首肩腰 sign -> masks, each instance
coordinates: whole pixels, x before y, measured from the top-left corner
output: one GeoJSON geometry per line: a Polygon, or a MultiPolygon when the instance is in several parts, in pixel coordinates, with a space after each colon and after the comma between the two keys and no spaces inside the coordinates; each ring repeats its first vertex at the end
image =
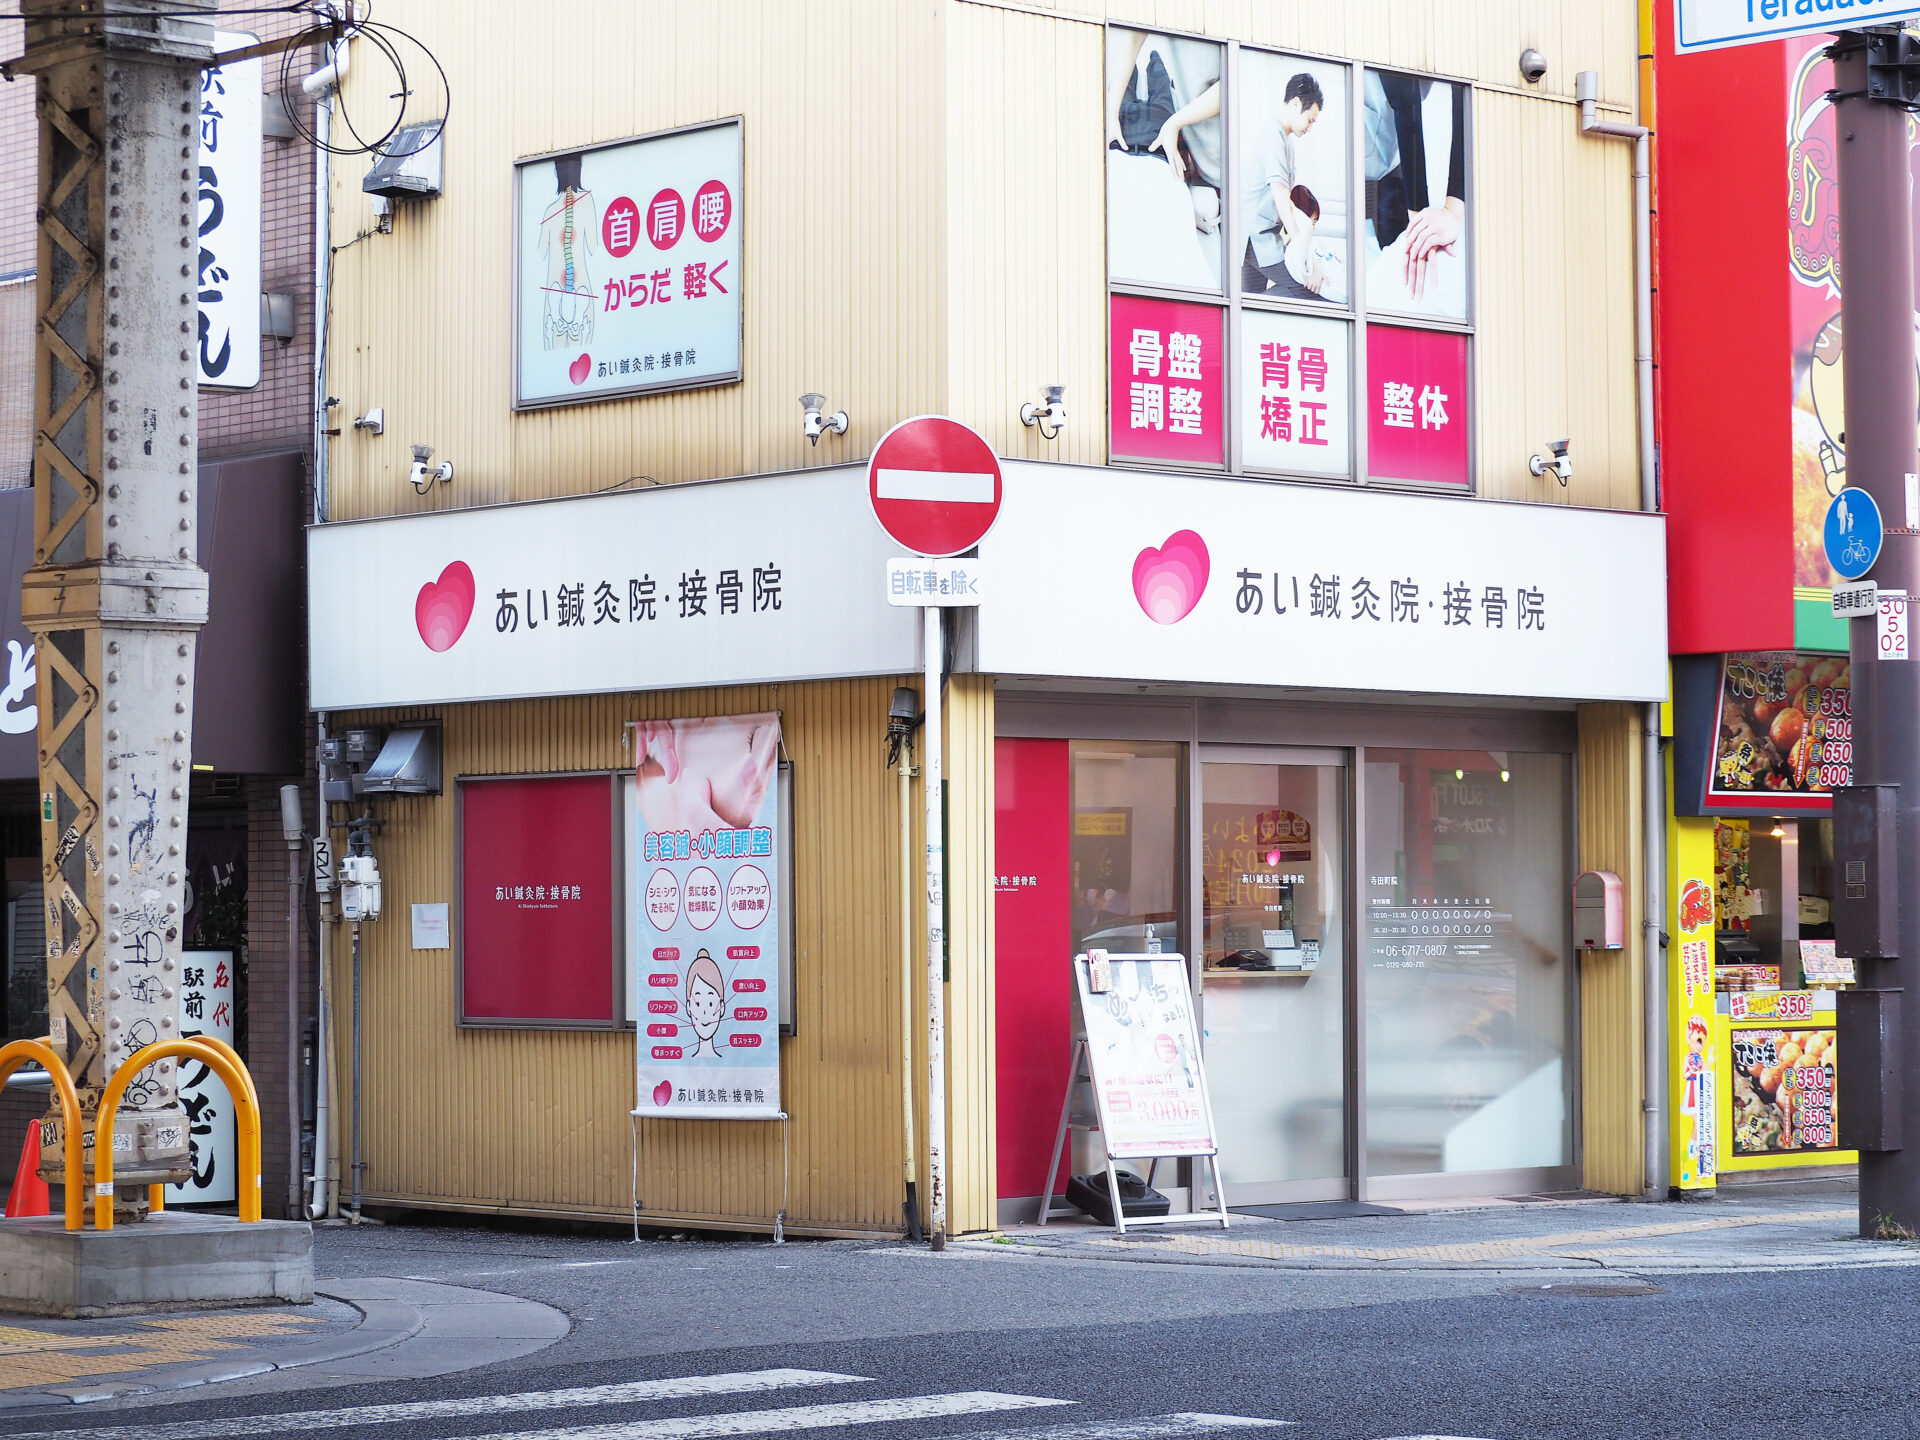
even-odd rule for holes
{"type": "Polygon", "coordinates": [[[623,394],[726,383],[741,376],[743,123],[734,119],[663,134],[573,150],[521,162],[516,166],[514,394],[518,408],[559,404],[623,394]]]}

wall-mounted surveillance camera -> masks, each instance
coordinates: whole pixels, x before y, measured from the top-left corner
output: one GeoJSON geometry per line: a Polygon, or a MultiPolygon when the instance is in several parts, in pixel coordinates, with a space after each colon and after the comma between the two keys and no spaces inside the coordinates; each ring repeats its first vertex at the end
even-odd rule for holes
{"type": "Polygon", "coordinates": [[[1529,47],[1522,52],[1519,58],[1519,70],[1524,80],[1530,84],[1536,84],[1544,78],[1548,68],[1547,59],[1539,49],[1529,47]]]}
{"type": "Polygon", "coordinates": [[[423,495],[427,493],[436,479],[447,484],[453,478],[454,468],[451,462],[443,462],[436,466],[430,466],[428,462],[433,452],[432,447],[420,443],[412,446],[414,458],[409,470],[409,480],[416,492],[423,495]]]}
{"type": "Polygon", "coordinates": [[[1023,404],[1019,412],[1019,417],[1023,425],[1030,427],[1038,426],[1044,438],[1051,440],[1055,438],[1066,422],[1066,413],[1063,401],[1064,386],[1055,384],[1043,387],[1047,403],[1043,406],[1037,406],[1030,402],[1023,404]]]}
{"type": "Polygon", "coordinates": [[[830,431],[836,435],[845,435],[849,426],[849,417],[844,410],[823,414],[826,399],[821,394],[809,392],[799,398],[805,414],[803,433],[812,445],[816,445],[821,434],[830,431]]]}
{"type": "Polygon", "coordinates": [[[1562,439],[1550,443],[1552,458],[1536,454],[1529,457],[1529,472],[1537,477],[1553,473],[1565,489],[1574,470],[1570,456],[1570,440],[1562,439]]]}

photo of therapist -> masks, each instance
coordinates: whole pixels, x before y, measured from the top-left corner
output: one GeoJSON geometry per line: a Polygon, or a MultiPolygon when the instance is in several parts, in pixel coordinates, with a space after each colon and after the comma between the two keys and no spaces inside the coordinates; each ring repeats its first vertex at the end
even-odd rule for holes
{"type": "Polygon", "coordinates": [[[1466,86],[1368,69],[1363,98],[1366,192],[1367,294],[1369,307],[1461,320],[1467,318],[1467,167],[1466,86]]]}
{"type": "Polygon", "coordinates": [[[1222,194],[1225,178],[1221,107],[1222,47],[1209,43],[1117,28],[1109,32],[1106,101],[1110,279],[1219,291],[1223,273],[1222,194]]]}
{"type": "Polygon", "coordinates": [[[1242,292],[1247,295],[1346,304],[1348,296],[1348,107],[1345,68],[1244,49],[1241,53],[1237,117],[1240,128],[1237,190],[1243,246],[1240,256],[1242,292]]]}

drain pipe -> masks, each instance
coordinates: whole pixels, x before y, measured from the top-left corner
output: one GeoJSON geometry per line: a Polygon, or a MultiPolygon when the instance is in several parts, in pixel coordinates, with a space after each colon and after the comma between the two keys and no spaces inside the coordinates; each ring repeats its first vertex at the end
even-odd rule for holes
{"type": "MultiPolygon", "coordinates": [[[[314,101],[313,133],[316,139],[313,201],[314,251],[313,334],[315,338],[312,383],[314,471],[313,522],[319,524],[328,520],[330,488],[329,412],[327,389],[331,271],[330,135],[334,93],[350,68],[351,29],[325,48],[325,64],[302,80],[302,92],[314,101]]],[[[309,1219],[338,1216],[338,1188],[332,1154],[332,1097],[335,1069],[331,1062],[332,1033],[330,945],[324,897],[319,897],[320,921],[315,930],[317,976],[314,1163],[307,1209],[309,1219]]],[[[323,779],[316,775],[316,833],[324,839],[330,835],[323,779]]],[[[321,11],[325,18],[353,19],[350,5],[343,11],[330,6],[321,11]]],[[[328,716],[317,713],[317,736],[326,739],[328,716]]]]}
{"type": "MultiPolygon", "coordinates": [[[[1664,774],[1660,746],[1660,705],[1647,704],[1642,722],[1644,839],[1644,908],[1642,953],[1644,957],[1644,1194],[1663,1199],[1668,1191],[1665,1094],[1667,1075],[1667,971],[1661,923],[1666,907],[1664,774]]],[[[1581,71],[1575,78],[1582,135],[1632,142],[1635,227],[1635,352],[1641,509],[1647,512],[1660,511],[1654,428],[1650,128],[1598,119],[1598,72],[1581,71]]]]}

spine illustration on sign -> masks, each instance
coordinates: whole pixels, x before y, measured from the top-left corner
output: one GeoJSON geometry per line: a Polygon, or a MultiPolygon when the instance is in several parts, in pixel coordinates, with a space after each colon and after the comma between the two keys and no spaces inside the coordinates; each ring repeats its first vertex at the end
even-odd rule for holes
{"type": "Polygon", "coordinates": [[[781,925],[772,875],[779,863],[777,761],[781,739],[777,714],[645,722],[637,726],[636,800],[641,894],[636,992],[646,998],[637,1049],[639,1094],[654,1113],[719,1118],[765,1117],[780,1113],[778,1046],[781,925]]]}

